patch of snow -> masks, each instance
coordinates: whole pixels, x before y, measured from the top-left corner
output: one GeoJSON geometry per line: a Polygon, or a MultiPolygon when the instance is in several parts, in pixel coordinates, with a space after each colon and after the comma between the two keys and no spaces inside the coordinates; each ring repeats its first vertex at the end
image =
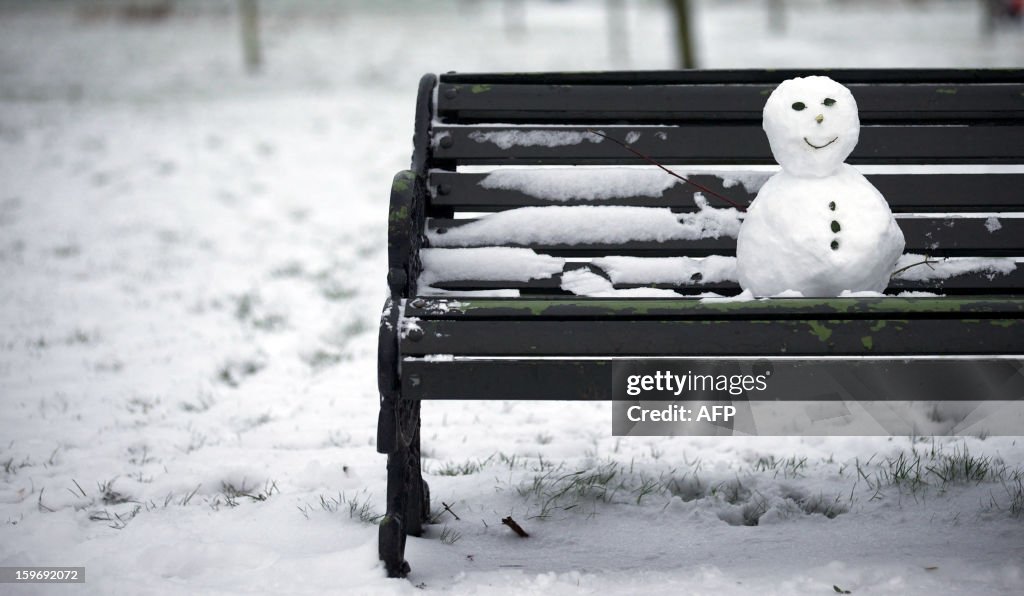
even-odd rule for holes
{"type": "Polygon", "coordinates": [[[771,298],[801,298],[805,297],[803,293],[796,290],[788,289],[780,292],[771,296],[771,298]]]}
{"type": "Polygon", "coordinates": [[[620,167],[598,168],[571,168],[531,169],[504,169],[492,171],[478,185],[490,189],[515,190],[536,198],[554,201],[581,200],[593,201],[637,196],[658,197],[677,183],[677,179],[656,168],[647,169],[620,167]]]}
{"type": "Polygon", "coordinates": [[[432,148],[436,149],[440,147],[443,140],[451,136],[449,132],[446,131],[432,136],[430,144],[432,148]]]}
{"type": "Polygon", "coordinates": [[[418,295],[435,297],[440,296],[449,296],[487,298],[513,298],[520,297],[520,291],[517,289],[501,289],[479,290],[448,290],[437,288],[427,285],[423,285],[418,288],[418,295]]]}
{"type": "MultiPolygon", "coordinates": [[[[421,310],[433,315],[449,313],[452,309],[458,310],[464,305],[456,300],[444,300],[442,301],[432,301],[425,307],[421,310]]],[[[405,308],[403,304],[403,313],[405,308]]]]}
{"type": "Polygon", "coordinates": [[[989,233],[993,233],[997,231],[1002,228],[1002,226],[998,218],[993,216],[986,219],[985,224],[984,224],[989,233]]]}
{"type": "MultiPolygon", "coordinates": [[[[536,198],[554,201],[583,200],[592,201],[632,197],[661,197],[667,189],[683,182],[658,168],[642,166],[596,167],[577,166],[563,167],[506,168],[488,171],[487,176],[478,183],[482,188],[515,190],[536,198]]],[[[674,172],[685,178],[701,175],[717,176],[725,188],[732,188],[740,183],[748,193],[756,193],[773,173],[769,171],[754,170],[716,171],[690,171],[672,168],[674,172]]]]}
{"type": "Polygon", "coordinates": [[[897,270],[920,263],[895,275],[893,279],[900,279],[917,281],[940,280],[971,273],[984,273],[991,279],[998,275],[1006,275],[1012,273],[1017,267],[1017,263],[1013,257],[952,257],[933,261],[927,264],[923,264],[926,259],[924,255],[907,253],[900,258],[893,270],[897,270]]]}
{"type": "Polygon", "coordinates": [[[393,329],[390,319],[389,315],[392,308],[393,304],[392,298],[389,296],[385,301],[385,305],[383,309],[379,319],[380,325],[385,326],[389,329],[393,329]]]}
{"type": "Polygon", "coordinates": [[[561,258],[540,254],[530,249],[506,247],[450,248],[425,248],[420,252],[423,269],[419,281],[423,285],[432,285],[439,282],[475,280],[482,281],[500,280],[515,281],[524,281],[550,277],[562,271],[565,261],[561,258]]]}
{"type": "Polygon", "coordinates": [[[578,269],[565,272],[562,277],[561,288],[576,295],[594,297],[670,297],[677,298],[681,295],[671,290],[651,288],[615,289],[611,281],[587,269],[578,269]]]}
{"type": "Polygon", "coordinates": [[[676,285],[714,283],[726,281],[736,281],[735,257],[712,255],[704,258],[674,257],[651,258],[612,256],[593,259],[592,263],[607,273],[614,284],[678,284],[676,285]],[[699,274],[700,280],[692,279],[699,274]]]}
{"type": "Polygon", "coordinates": [[[399,336],[403,339],[407,338],[410,333],[418,331],[422,333],[422,329],[419,325],[420,318],[415,317],[405,317],[403,316],[399,318],[399,336]]]}
{"type": "Polygon", "coordinates": [[[433,247],[458,247],[512,244],[617,244],[633,241],[652,241],[689,240],[737,235],[740,224],[739,214],[735,208],[719,209],[709,207],[704,197],[694,195],[700,210],[693,213],[677,214],[666,208],[656,208],[617,206],[562,206],[518,208],[489,215],[439,234],[436,230],[428,230],[427,235],[433,247]]]}
{"type": "Polygon", "coordinates": [[[720,175],[724,188],[728,189],[734,187],[738,184],[742,185],[745,191],[751,194],[756,194],[773,174],[773,172],[769,172],[756,170],[739,171],[724,173],[720,175]]]}
{"type": "Polygon", "coordinates": [[[750,290],[745,290],[734,296],[708,296],[701,298],[701,302],[743,302],[757,300],[750,290]]]}
{"type": "Polygon", "coordinates": [[[424,355],[423,360],[427,362],[454,362],[454,355],[450,354],[429,354],[425,356],[424,355]]]}
{"type": "Polygon", "coordinates": [[[554,147],[576,145],[586,141],[592,143],[602,143],[604,138],[596,134],[580,131],[572,131],[535,129],[524,131],[520,130],[482,131],[475,131],[468,134],[469,138],[479,143],[490,142],[502,149],[509,149],[514,146],[535,146],[554,147]]]}

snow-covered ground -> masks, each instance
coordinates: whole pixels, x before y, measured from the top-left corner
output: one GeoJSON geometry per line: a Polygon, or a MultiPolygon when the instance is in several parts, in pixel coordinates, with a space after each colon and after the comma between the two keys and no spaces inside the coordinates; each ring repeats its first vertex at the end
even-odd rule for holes
{"type": "MultiPolygon", "coordinates": [[[[428,403],[424,408],[424,455],[436,507],[451,505],[423,539],[409,539],[410,580],[388,580],[376,558],[375,516],[383,510],[386,458],[376,453],[375,326],[384,297],[385,203],[393,172],[408,165],[415,80],[426,71],[671,67],[671,31],[661,2],[629,3],[627,55],[608,56],[602,2],[530,2],[523,36],[505,37],[498,2],[301,3],[298,9],[265,2],[266,71],[248,78],[239,66],[236,23],[225,0],[154,22],[128,22],[64,3],[0,4],[0,521],[0,565],[71,565],[87,567],[85,586],[4,586],[4,593],[419,593],[418,589],[464,593],[834,593],[834,585],[857,594],[1024,593],[1023,441],[1015,437],[936,441],[908,438],[611,438],[609,403],[428,403]],[[532,536],[520,540],[499,522],[511,514],[532,536]]],[[[758,2],[699,2],[699,50],[703,66],[1022,66],[1024,35],[1009,29],[983,40],[975,2],[804,3],[790,11],[787,36],[770,34],[758,2]]]]}

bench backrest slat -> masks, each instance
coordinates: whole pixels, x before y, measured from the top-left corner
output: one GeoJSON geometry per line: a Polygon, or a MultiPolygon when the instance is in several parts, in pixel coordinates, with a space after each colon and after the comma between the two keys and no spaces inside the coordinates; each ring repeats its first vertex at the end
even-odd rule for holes
{"type": "MultiPolygon", "coordinates": [[[[866,177],[886,198],[895,213],[925,212],[1024,212],[1024,174],[993,174],[959,173],[922,175],[912,174],[874,174],[866,177]]],[[[434,206],[458,211],[479,212],[498,211],[526,206],[571,205],[629,205],[653,207],[668,207],[681,212],[696,210],[693,195],[700,190],[680,182],[667,189],[659,196],[630,196],[597,200],[571,198],[554,201],[530,195],[520,190],[483,186],[487,173],[430,172],[429,184],[433,194],[431,201],[434,206]]],[[[724,173],[717,175],[695,175],[687,177],[700,185],[722,194],[743,205],[749,204],[756,195],[756,191],[746,189],[743,184],[731,184],[727,189],[723,181],[731,176],[724,173]]]]}
{"type": "MultiPolygon", "coordinates": [[[[1016,256],[1024,253],[1024,218],[1010,218],[998,220],[1000,227],[992,232],[988,218],[949,218],[935,217],[902,219],[897,220],[906,238],[906,252],[927,253],[936,257],[971,256],[996,257],[1016,256]]],[[[494,246],[514,246],[530,248],[536,251],[564,257],[588,257],[612,254],[646,256],[704,256],[712,254],[735,254],[735,239],[727,236],[694,239],[644,240],[631,240],[623,242],[574,242],[560,241],[558,237],[548,241],[521,242],[495,237],[486,241],[452,242],[446,239],[445,234],[478,221],[474,219],[429,218],[427,222],[428,233],[435,234],[432,246],[448,248],[494,246]]],[[[508,238],[515,238],[518,230],[509,230],[508,238]]],[[[574,231],[566,230],[566,238],[573,236],[574,231]]]]}
{"type": "MultiPolygon", "coordinates": [[[[993,276],[989,273],[974,273],[957,276],[941,281],[923,281],[895,280],[889,287],[896,292],[940,292],[947,295],[999,295],[1024,293],[1024,266],[1008,274],[993,276]]],[[[433,285],[438,289],[458,293],[470,291],[515,289],[523,295],[550,295],[566,293],[561,290],[562,274],[557,274],[549,277],[525,281],[517,280],[466,280],[439,282],[433,285]]],[[[691,295],[707,292],[713,292],[725,295],[738,293],[740,289],[736,282],[703,283],[696,280],[688,282],[671,283],[617,284],[618,289],[651,288],[669,290],[691,295]]],[[[586,263],[566,263],[566,270],[586,268],[600,274],[602,269],[586,263]]]]}
{"type": "MultiPolygon", "coordinates": [[[[642,159],[626,152],[622,147],[589,132],[587,126],[544,127],[476,126],[437,125],[434,129],[434,158],[441,160],[451,160],[463,165],[484,164],[499,165],[522,164],[551,165],[599,164],[645,164],[642,159]]],[[[861,128],[860,141],[847,162],[853,164],[1014,164],[1024,162],[1024,125],[951,126],[902,125],[866,126],[861,128]]],[[[766,137],[760,125],[703,125],[686,126],[646,125],[593,128],[620,141],[635,137],[631,145],[645,155],[666,164],[774,164],[766,137]]]]}
{"type": "MultiPolygon", "coordinates": [[[[494,85],[446,83],[439,86],[438,114],[445,122],[460,123],[485,122],[530,123],[612,123],[622,121],[669,124],[696,121],[760,122],[765,101],[775,84],[737,85],[704,84],[682,85],[494,85]]],[[[892,84],[848,86],[855,95],[862,124],[905,122],[951,123],[975,121],[1024,121],[1024,83],[973,85],[931,83],[914,85],[892,84]]]]}
{"type": "Polygon", "coordinates": [[[603,85],[751,84],[776,84],[793,77],[824,74],[847,85],[862,84],[955,84],[1024,83],[1024,69],[924,69],[821,69],[812,71],[804,69],[775,69],[771,70],[749,69],[643,71],[550,72],[528,73],[448,73],[440,76],[440,83],[464,84],[603,85]]]}

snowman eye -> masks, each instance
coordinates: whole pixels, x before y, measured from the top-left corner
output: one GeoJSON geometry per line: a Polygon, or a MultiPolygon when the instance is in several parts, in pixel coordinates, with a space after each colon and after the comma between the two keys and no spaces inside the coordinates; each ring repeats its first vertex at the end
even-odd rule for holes
{"type": "Polygon", "coordinates": [[[837,101],[831,98],[827,98],[822,102],[825,106],[829,107],[833,106],[836,102],[837,101]]]}
{"type": "Polygon", "coordinates": [[[806,106],[803,102],[796,102],[792,104],[792,109],[798,111],[804,110],[806,106]]]}

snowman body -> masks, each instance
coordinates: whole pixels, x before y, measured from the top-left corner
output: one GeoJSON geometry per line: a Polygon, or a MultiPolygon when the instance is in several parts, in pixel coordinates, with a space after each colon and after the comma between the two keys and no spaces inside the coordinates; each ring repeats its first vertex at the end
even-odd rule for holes
{"type": "Polygon", "coordinates": [[[796,289],[806,296],[836,296],[845,291],[883,291],[887,285],[893,266],[903,251],[903,236],[881,194],[855,168],[845,165],[829,177],[807,178],[781,172],[767,181],[750,207],[741,228],[737,248],[738,270],[741,286],[760,296],[769,296],[796,289]]]}
{"type": "Polygon", "coordinates": [[[856,104],[849,90],[824,76],[786,80],[771,95],[764,109],[764,125],[773,153],[783,170],[766,181],[748,210],[737,237],[737,272],[741,287],[757,296],[770,296],[796,290],[805,296],[828,297],[847,291],[882,291],[887,286],[894,266],[904,249],[904,238],[883,196],[855,169],[844,162],[859,138],[859,121],[856,104]]]}

